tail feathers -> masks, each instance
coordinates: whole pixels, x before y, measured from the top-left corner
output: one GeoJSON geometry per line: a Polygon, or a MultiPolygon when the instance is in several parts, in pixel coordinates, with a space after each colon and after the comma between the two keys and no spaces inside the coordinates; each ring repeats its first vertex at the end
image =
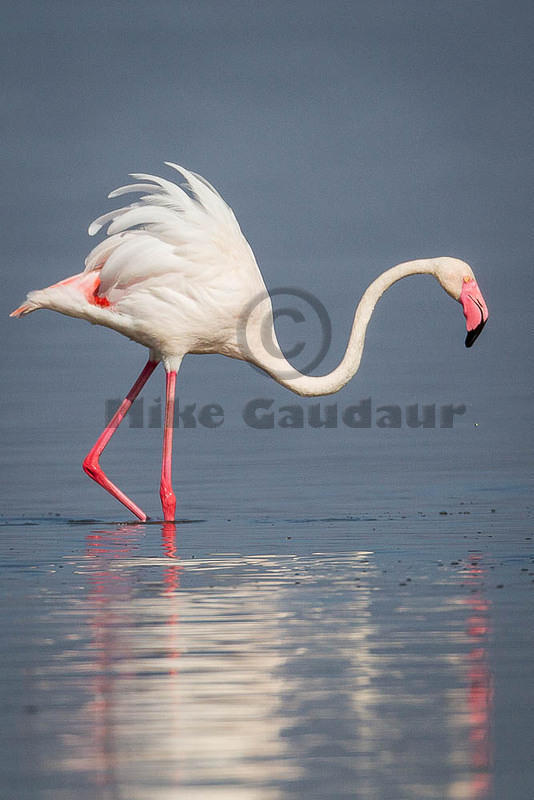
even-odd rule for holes
{"type": "Polygon", "coordinates": [[[99,294],[100,278],[98,270],[90,273],[82,273],[70,277],[58,283],[40,290],[32,291],[28,294],[25,302],[11,313],[10,317],[22,317],[40,308],[51,309],[71,316],[88,319],[95,322],[94,313],[96,309],[108,308],[111,304],[105,296],[99,294]]]}
{"type": "Polygon", "coordinates": [[[37,304],[30,302],[26,302],[11,312],[9,316],[17,318],[31,313],[39,308],[37,304]]]}

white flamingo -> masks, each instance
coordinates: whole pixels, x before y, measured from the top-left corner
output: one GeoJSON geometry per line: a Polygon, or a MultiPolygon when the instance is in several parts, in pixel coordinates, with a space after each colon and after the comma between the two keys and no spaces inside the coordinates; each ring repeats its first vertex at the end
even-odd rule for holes
{"type": "Polygon", "coordinates": [[[165,521],[174,519],[176,503],[171,481],[172,440],[176,376],[185,353],[217,353],[250,362],[262,368],[282,385],[302,396],[328,395],[341,389],[359,369],[366,331],[374,307],[384,291],[401,278],[415,274],[432,274],[449,295],[462,304],[467,326],[466,346],[471,346],[487,321],[488,311],[469,264],[458,259],[445,257],[405,262],[385,271],[366,289],[357,308],[346,352],[339,365],[328,375],[314,377],[301,374],[287,362],[277,343],[270,298],[253,254],[231,209],[207,180],[168,161],[187,181],[183,189],[171,181],[150,175],[136,173],[131,177],[140,182],[115,189],[109,197],[140,191],[139,201],[100,216],[88,229],[91,236],[108,224],[107,237],[89,253],[85,271],[41,290],[29,292],[26,301],[10,315],[20,317],[42,307],[112,328],[150,349],[148,361],[120,407],[82,463],[84,471],[144,522],[148,516],[109,480],[98,463],[103,450],[158,363],[162,362],[166,371],[166,402],[160,494],[165,521]]]}

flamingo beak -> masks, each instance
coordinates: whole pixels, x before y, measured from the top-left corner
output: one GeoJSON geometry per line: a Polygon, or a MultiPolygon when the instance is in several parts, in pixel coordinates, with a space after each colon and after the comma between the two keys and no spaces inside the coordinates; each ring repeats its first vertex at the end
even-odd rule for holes
{"type": "Polygon", "coordinates": [[[489,315],[487,307],[481,292],[474,278],[466,277],[464,280],[459,300],[462,305],[464,315],[466,320],[467,334],[465,341],[465,346],[470,348],[478,337],[487,321],[489,315]]]}

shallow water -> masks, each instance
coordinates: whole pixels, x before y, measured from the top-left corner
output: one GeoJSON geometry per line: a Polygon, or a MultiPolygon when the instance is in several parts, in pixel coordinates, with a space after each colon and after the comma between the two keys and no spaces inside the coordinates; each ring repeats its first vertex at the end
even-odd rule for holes
{"type": "Polygon", "coordinates": [[[531,513],[521,492],[515,504],[451,503],[447,512],[379,513],[374,517],[284,518],[274,515],[261,519],[212,517],[173,524],[128,524],[48,518],[3,518],[0,578],[4,597],[2,710],[4,743],[0,751],[7,795],[14,798],[215,798],[453,798],[528,797],[532,784],[528,739],[532,733],[532,684],[528,675],[534,641],[531,619],[534,608],[534,554],[531,513]]]}

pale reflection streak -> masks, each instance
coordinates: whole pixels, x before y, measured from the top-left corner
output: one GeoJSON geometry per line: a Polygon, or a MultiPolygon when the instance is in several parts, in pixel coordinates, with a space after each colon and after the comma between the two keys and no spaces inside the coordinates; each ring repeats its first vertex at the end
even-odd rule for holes
{"type": "Polygon", "coordinates": [[[94,635],[94,699],[92,708],[99,780],[108,797],[126,797],[130,800],[174,800],[178,787],[190,798],[274,800],[291,784],[321,792],[321,752],[341,760],[360,798],[407,792],[457,800],[483,800],[489,796],[491,763],[490,730],[492,696],[486,644],[490,611],[482,589],[484,574],[480,557],[472,555],[462,578],[468,587],[455,591],[456,574],[447,578],[448,594],[435,596],[400,592],[382,577],[374,552],[272,556],[213,555],[203,559],[179,560],[176,539],[178,527],[167,523],[161,529],[163,557],[142,557],[132,551],[147,528],[100,531],[88,538],[90,585],[89,607],[94,635]]]}
{"type": "Polygon", "coordinates": [[[142,530],[140,526],[106,531],[94,531],[86,537],[86,554],[89,558],[88,583],[89,622],[93,635],[92,649],[95,660],[93,672],[95,676],[91,683],[93,696],[87,710],[93,723],[92,732],[92,760],[86,752],[87,761],[94,761],[91,765],[94,779],[101,792],[111,798],[119,797],[116,772],[118,762],[115,723],[114,725],[116,681],[114,665],[127,657],[122,631],[128,625],[126,601],[131,593],[131,585],[128,576],[121,571],[113,568],[118,559],[130,555],[142,530]]]}
{"type": "Polygon", "coordinates": [[[278,673],[281,660],[276,587],[285,579],[270,563],[265,580],[256,580],[262,572],[260,559],[213,558],[185,563],[177,559],[175,525],[162,525],[163,558],[132,558],[132,548],[144,527],[95,532],[88,538],[89,604],[94,640],[94,696],[90,708],[96,752],[95,772],[102,790],[110,797],[126,797],[130,800],[174,800],[177,787],[187,787],[187,797],[205,797],[208,785],[210,798],[242,797],[274,800],[281,795],[272,785],[273,762],[278,780],[295,773],[284,763],[283,716],[279,705],[283,682],[278,673]],[[180,575],[185,567],[193,579],[187,592],[180,589],[180,575]],[[223,571],[226,581],[233,569],[235,585],[218,586],[217,574],[223,571]]]}
{"type": "Polygon", "coordinates": [[[372,653],[372,638],[381,621],[372,619],[371,595],[376,588],[376,555],[371,552],[362,550],[342,553],[317,553],[294,560],[299,579],[309,589],[300,596],[294,594],[290,601],[294,615],[280,620],[284,640],[288,642],[288,657],[283,668],[287,676],[286,701],[292,715],[286,732],[292,754],[300,766],[299,797],[321,798],[353,796],[365,800],[381,796],[381,771],[377,772],[372,750],[380,746],[380,722],[375,703],[379,691],[373,684],[378,657],[372,653]]]}

